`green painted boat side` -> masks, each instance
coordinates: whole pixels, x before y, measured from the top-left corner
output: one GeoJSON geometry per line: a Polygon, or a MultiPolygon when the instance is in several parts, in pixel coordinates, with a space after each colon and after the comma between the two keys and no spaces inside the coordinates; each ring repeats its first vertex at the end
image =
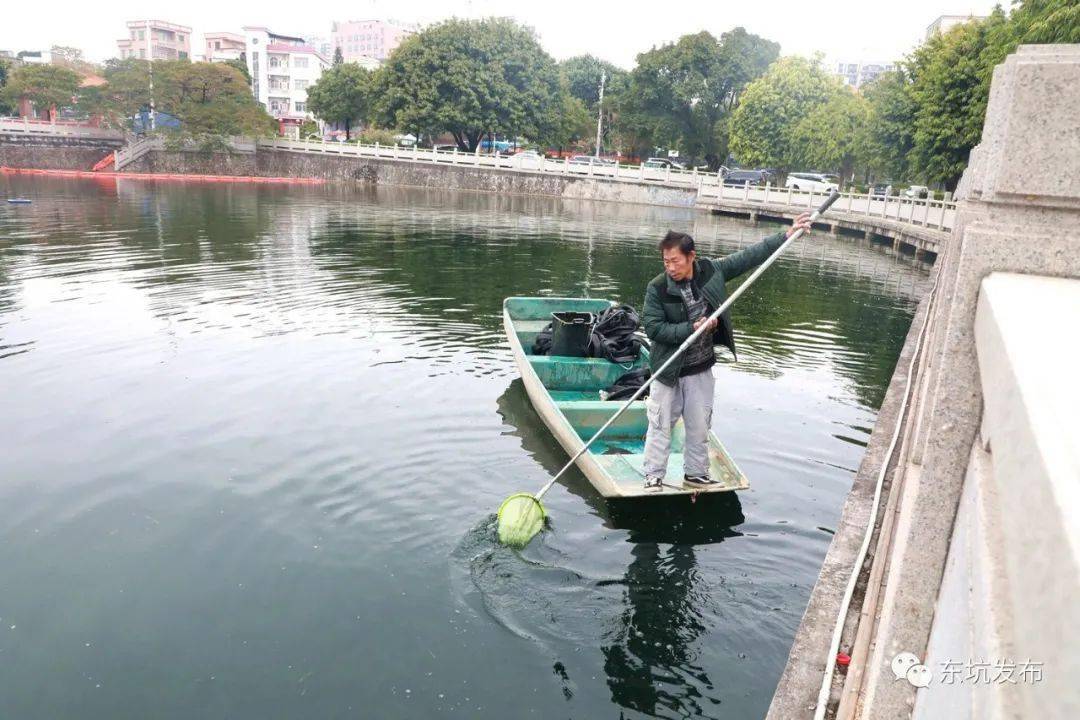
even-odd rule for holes
{"type": "MultiPolygon", "coordinates": [[[[531,349],[536,336],[551,319],[551,313],[560,311],[599,312],[615,304],[601,299],[536,297],[511,297],[503,301],[504,329],[532,405],[566,452],[573,456],[623,403],[600,400],[599,391],[611,385],[624,373],[648,365],[647,349],[632,365],[619,365],[604,359],[533,355],[531,349]]],[[[644,475],[642,467],[645,435],[648,424],[645,401],[637,401],[578,459],[577,464],[596,489],[605,497],[652,497],[699,492],[723,492],[748,489],[749,483],[713,432],[709,433],[710,474],[720,485],[709,490],[687,489],[682,486],[682,462],[683,432],[681,420],[675,429],[665,485],[661,492],[646,491],[643,486],[644,475]]]]}

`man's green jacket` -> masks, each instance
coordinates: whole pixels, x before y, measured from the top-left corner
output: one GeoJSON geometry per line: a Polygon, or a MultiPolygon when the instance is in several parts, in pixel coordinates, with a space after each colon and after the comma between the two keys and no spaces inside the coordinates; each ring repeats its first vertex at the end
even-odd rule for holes
{"type": "MultiPolygon", "coordinates": [[[[654,373],[694,331],[675,281],[662,272],[648,284],[642,317],[645,331],[651,342],[650,363],[654,373]]],[[[727,299],[725,281],[739,277],[764,262],[785,240],[786,231],[782,231],[740,251],[716,260],[696,259],[694,263],[694,275],[708,305],[709,315],[727,299]]],[[[735,355],[735,347],[730,310],[725,310],[713,335],[715,345],[726,345],[735,355]]],[[[674,386],[682,368],[681,355],[656,379],[669,386],[674,386]]]]}

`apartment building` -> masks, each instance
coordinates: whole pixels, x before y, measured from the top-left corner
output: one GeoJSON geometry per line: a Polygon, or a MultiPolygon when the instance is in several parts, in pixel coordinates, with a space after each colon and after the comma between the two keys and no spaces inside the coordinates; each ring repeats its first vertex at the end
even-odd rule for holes
{"type": "Polygon", "coordinates": [[[204,34],[205,48],[205,60],[211,62],[220,62],[238,59],[245,52],[246,46],[245,36],[236,33],[226,32],[208,32],[204,34]]]}
{"type": "Polygon", "coordinates": [[[895,70],[897,65],[893,62],[871,61],[836,61],[831,67],[831,72],[849,86],[856,88],[860,88],[876,79],[882,73],[895,70]]]}
{"type": "Polygon", "coordinates": [[[117,41],[121,59],[132,58],[162,60],[172,60],[189,59],[191,55],[191,27],[157,20],[136,20],[127,22],[128,37],[117,41]]]}
{"type": "Polygon", "coordinates": [[[275,33],[262,26],[245,26],[243,30],[245,41],[245,57],[252,80],[252,92],[255,97],[279,123],[283,135],[297,136],[300,124],[305,120],[314,118],[307,108],[307,89],[319,79],[323,71],[329,67],[329,60],[319,53],[301,37],[275,33]]]}
{"type": "Polygon", "coordinates": [[[305,37],[307,44],[313,47],[316,51],[324,57],[332,60],[334,46],[330,37],[323,35],[306,35],[305,37]]]}
{"type": "Polygon", "coordinates": [[[389,57],[390,53],[406,38],[419,30],[419,25],[402,23],[394,21],[364,20],[336,22],[332,23],[332,35],[333,47],[342,49],[343,59],[347,62],[359,62],[364,59],[382,61],[389,57]]]}

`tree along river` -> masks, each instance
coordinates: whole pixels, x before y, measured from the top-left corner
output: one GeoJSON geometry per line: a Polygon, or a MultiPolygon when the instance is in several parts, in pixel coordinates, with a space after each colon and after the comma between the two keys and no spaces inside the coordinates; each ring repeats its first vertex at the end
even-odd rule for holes
{"type": "Polygon", "coordinates": [[[0,176],[0,195],[30,197],[33,205],[0,205],[0,605],[0,718],[282,718],[759,717],[765,714],[928,273],[882,247],[818,232],[800,242],[734,306],[739,359],[719,363],[714,429],[751,481],[751,491],[699,501],[606,503],[575,470],[546,496],[553,526],[520,553],[493,542],[493,512],[511,491],[536,491],[566,459],[531,407],[503,337],[500,302],[509,295],[585,295],[641,304],[646,283],[662,269],[654,243],[669,227],[693,233],[704,255],[723,255],[778,229],[680,209],[344,186],[302,187],[65,180],[0,176]]]}

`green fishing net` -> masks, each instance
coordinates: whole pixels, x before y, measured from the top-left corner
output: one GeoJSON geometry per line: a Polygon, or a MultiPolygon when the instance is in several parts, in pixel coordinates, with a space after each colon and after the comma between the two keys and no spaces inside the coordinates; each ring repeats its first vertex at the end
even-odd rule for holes
{"type": "Polygon", "coordinates": [[[509,497],[503,502],[498,511],[498,538],[501,543],[515,547],[524,547],[544,526],[546,513],[540,501],[532,495],[527,493],[517,493],[509,497]]]}

